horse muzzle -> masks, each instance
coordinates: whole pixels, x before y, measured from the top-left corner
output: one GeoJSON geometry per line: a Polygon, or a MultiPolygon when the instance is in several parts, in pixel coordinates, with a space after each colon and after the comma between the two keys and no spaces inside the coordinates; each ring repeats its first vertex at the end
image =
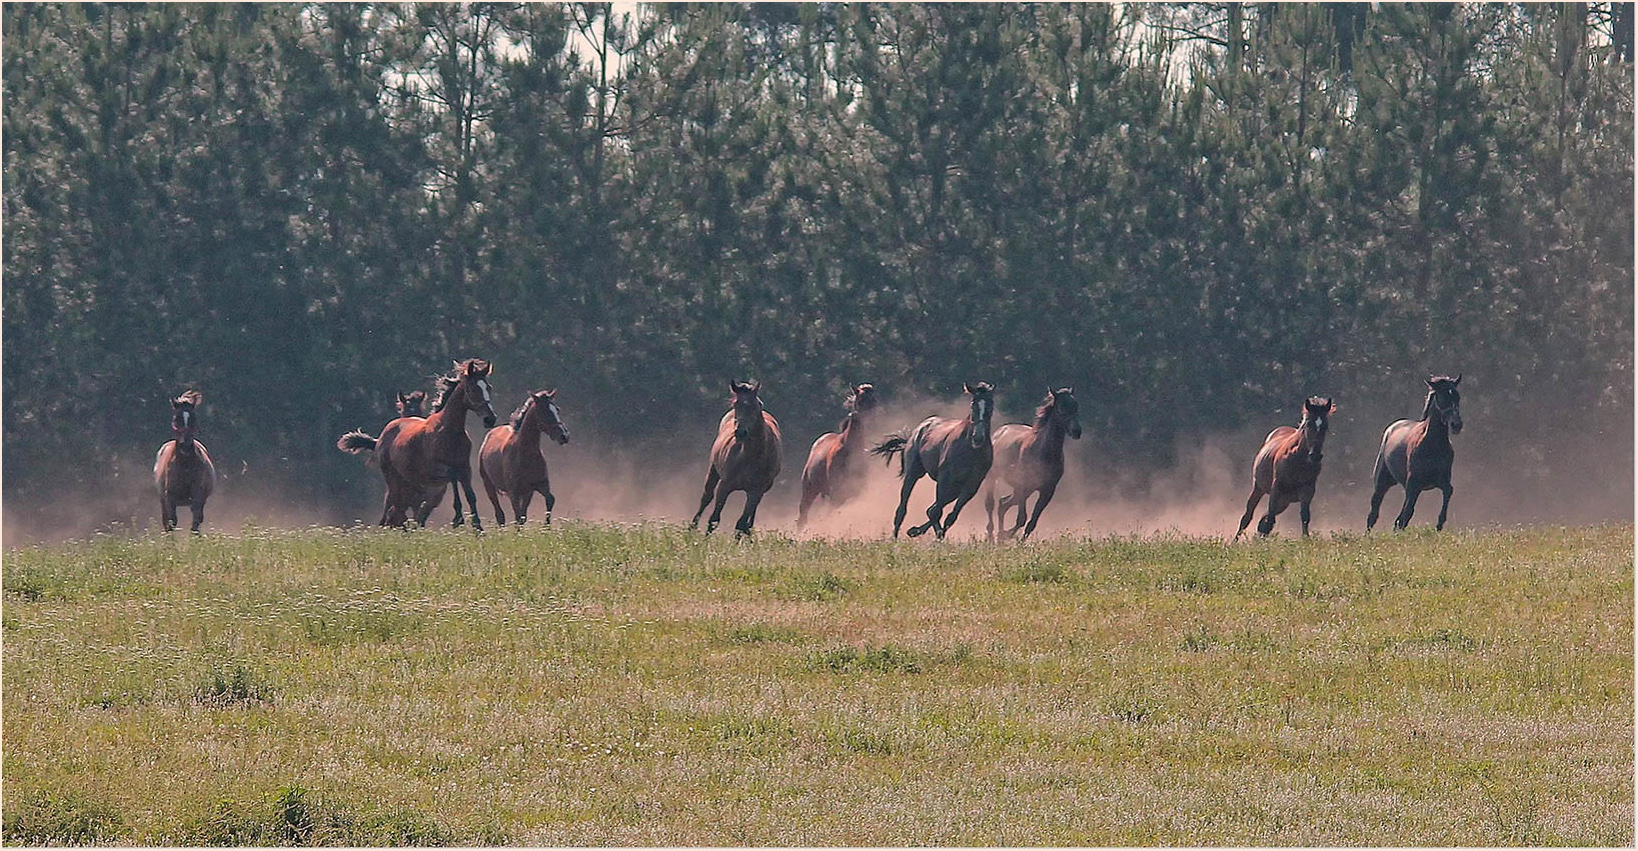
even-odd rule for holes
{"type": "Polygon", "coordinates": [[[1450,434],[1460,434],[1462,430],[1463,426],[1461,419],[1457,417],[1448,422],[1450,434]]]}
{"type": "Polygon", "coordinates": [[[1079,440],[1082,436],[1082,426],[1077,422],[1073,422],[1068,431],[1068,436],[1072,439],[1079,440]]]}
{"type": "Polygon", "coordinates": [[[556,442],[560,445],[566,445],[570,440],[567,430],[560,430],[555,437],[556,442]]]}

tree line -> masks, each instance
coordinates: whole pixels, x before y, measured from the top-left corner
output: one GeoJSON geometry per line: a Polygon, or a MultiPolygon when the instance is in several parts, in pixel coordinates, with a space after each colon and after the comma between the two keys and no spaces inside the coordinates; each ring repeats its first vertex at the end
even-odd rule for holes
{"type": "Polygon", "coordinates": [[[1308,393],[1335,394],[1344,409],[1401,411],[1416,405],[1426,372],[1465,372],[1469,421],[1543,420],[1522,430],[1524,477],[1550,478],[1563,416],[1607,429],[1630,492],[1633,380],[1633,13],[1631,4],[738,4],[617,6],[593,3],[4,5],[4,498],[25,511],[43,486],[97,489],[114,470],[139,479],[168,423],[168,398],[190,386],[203,390],[212,451],[289,473],[285,483],[316,499],[347,503],[377,487],[334,453],[336,434],[390,418],[393,398],[463,356],[492,358],[504,392],[557,386],[577,428],[628,440],[666,440],[675,423],[714,422],[730,378],[760,378],[795,447],[833,424],[849,382],[872,381],[889,393],[954,396],[964,380],[995,382],[1008,410],[1023,414],[1046,386],[1075,385],[1088,431],[1109,456],[1159,465],[1189,436],[1288,420],[1308,393]]]}

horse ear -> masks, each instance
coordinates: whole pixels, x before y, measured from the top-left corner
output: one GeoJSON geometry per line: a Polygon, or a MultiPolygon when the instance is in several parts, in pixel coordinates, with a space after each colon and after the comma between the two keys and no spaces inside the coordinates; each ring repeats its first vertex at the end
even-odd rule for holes
{"type": "Polygon", "coordinates": [[[550,390],[545,392],[544,396],[548,399],[553,399],[558,389],[554,388],[550,390]]]}
{"type": "Polygon", "coordinates": [[[965,382],[963,384],[964,393],[971,395],[974,391],[971,385],[965,382]]]}
{"type": "Polygon", "coordinates": [[[761,383],[759,379],[752,381],[749,386],[752,393],[757,393],[760,391],[761,383]]]}
{"type": "Polygon", "coordinates": [[[458,373],[465,371],[466,364],[459,360],[452,360],[454,370],[458,373]]]}
{"type": "Polygon", "coordinates": [[[1329,401],[1329,408],[1328,412],[1333,414],[1339,409],[1334,401],[1329,401]]]}
{"type": "Polygon", "coordinates": [[[1436,385],[1434,381],[1435,377],[1430,374],[1428,378],[1425,381],[1426,385],[1431,389],[1436,385]]]}
{"type": "Polygon", "coordinates": [[[1452,382],[1454,386],[1459,384],[1462,378],[1462,373],[1458,373],[1452,382]]]}

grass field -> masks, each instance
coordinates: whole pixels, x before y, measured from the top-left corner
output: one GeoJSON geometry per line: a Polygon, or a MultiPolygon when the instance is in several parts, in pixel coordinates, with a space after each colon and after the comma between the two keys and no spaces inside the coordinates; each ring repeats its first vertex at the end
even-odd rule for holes
{"type": "Polygon", "coordinates": [[[112,538],[4,555],[3,833],[6,844],[991,844],[1630,845],[1634,843],[1634,539],[1631,525],[1269,540],[1234,546],[1185,538],[1055,540],[1008,548],[971,544],[793,541],[768,533],[749,546],[664,526],[616,527],[568,523],[546,532],[247,531],[239,537],[112,538]]]}

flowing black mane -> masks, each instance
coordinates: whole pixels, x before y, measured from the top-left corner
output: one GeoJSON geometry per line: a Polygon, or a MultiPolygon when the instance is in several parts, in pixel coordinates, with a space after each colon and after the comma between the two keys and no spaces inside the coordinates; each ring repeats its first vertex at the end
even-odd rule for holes
{"type": "Polygon", "coordinates": [[[535,403],[535,397],[532,393],[525,400],[510,416],[509,421],[510,426],[515,430],[520,429],[524,419],[531,405],[535,403]]]}

